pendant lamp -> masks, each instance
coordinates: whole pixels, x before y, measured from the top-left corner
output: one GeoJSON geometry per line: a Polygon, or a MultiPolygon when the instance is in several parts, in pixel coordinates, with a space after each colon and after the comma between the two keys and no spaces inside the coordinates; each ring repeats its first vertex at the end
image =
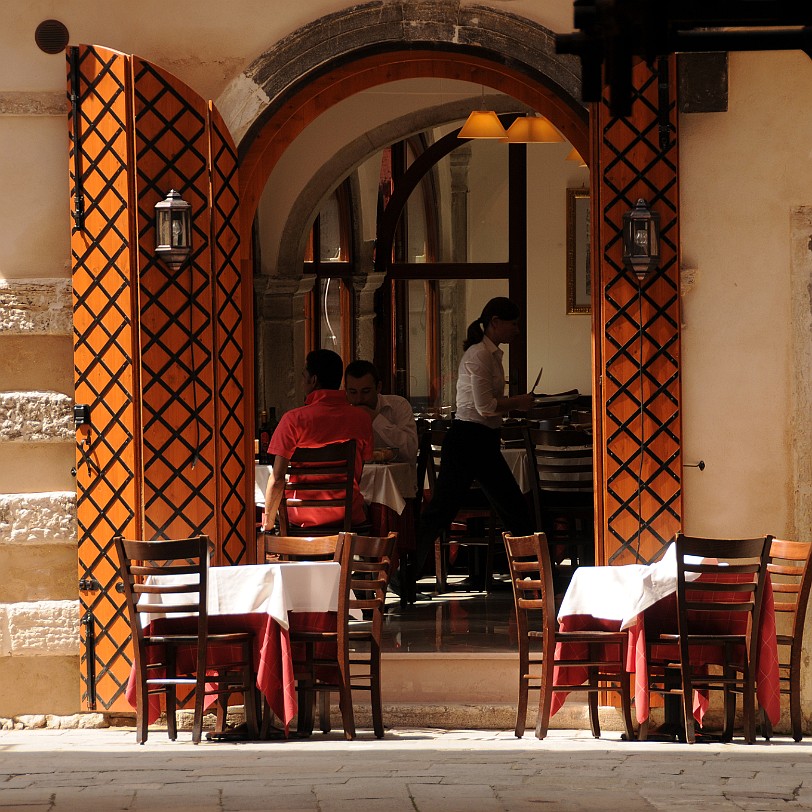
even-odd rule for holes
{"type": "Polygon", "coordinates": [[[537,115],[519,116],[508,129],[506,139],[507,143],[562,143],[565,139],[561,134],[545,116],[537,115]]]}
{"type": "Polygon", "coordinates": [[[498,117],[494,111],[485,109],[484,90],[483,84],[480,109],[472,112],[459,132],[457,137],[463,139],[496,139],[505,140],[506,132],[498,117]]]}

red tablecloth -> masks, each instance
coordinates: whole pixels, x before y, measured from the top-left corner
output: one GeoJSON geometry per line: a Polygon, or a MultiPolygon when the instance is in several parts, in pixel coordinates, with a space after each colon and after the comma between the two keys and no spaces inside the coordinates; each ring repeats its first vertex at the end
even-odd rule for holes
{"type": "MultiPolygon", "coordinates": [[[[646,632],[650,637],[663,633],[677,633],[676,593],[672,593],[642,612],[628,629],[629,637],[626,667],[628,671],[640,675],[635,681],[635,704],[637,721],[642,724],[649,716],[648,662],[646,647],[646,632]]],[[[780,691],[774,605],[770,576],[766,580],[759,623],[757,673],[757,695],[759,703],[773,723],[777,725],[780,715],[780,691]]],[[[560,618],[560,631],[597,630],[618,631],[621,625],[621,621],[597,618],[590,615],[571,615],[560,618]]],[[[576,667],[554,668],[553,684],[577,684],[587,681],[587,670],[576,667]]],[[[721,647],[692,647],[692,664],[699,666],[722,662],[721,647]]],[[[712,633],[743,633],[731,623],[731,614],[720,610],[713,619],[712,633]]],[[[567,643],[556,647],[556,658],[577,659],[586,658],[587,654],[583,646],[567,643]]],[[[694,715],[701,726],[708,703],[706,695],[696,692],[694,699],[694,715]]],[[[552,696],[551,716],[563,705],[566,695],[562,692],[552,696]]],[[[654,655],[661,654],[666,647],[656,647],[654,655]]],[[[677,646],[669,648],[678,659],[677,646]]],[[[613,653],[607,650],[606,659],[610,659],[613,653]]],[[[619,654],[615,648],[614,659],[619,654]]]]}
{"type": "MultiPolygon", "coordinates": [[[[283,629],[275,619],[266,613],[212,616],[208,620],[211,633],[251,632],[255,635],[254,652],[254,662],[257,672],[256,685],[267,700],[276,717],[282,721],[286,732],[297,711],[294,671],[295,653],[292,648],[288,630],[283,629]]],[[[310,631],[336,629],[336,612],[289,612],[291,630],[310,631]]],[[[210,666],[237,659],[240,652],[231,646],[218,646],[211,651],[210,666]]],[[[195,651],[192,646],[178,651],[178,673],[194,669],[195,651]]],[[[162,695],[152,695],[149,702],[148,720],[151,724],[160,717],[162,695]]],[[[132,706],[136,707],[136,690],[135,667],[133,666],[125,695],[132,706]]],[[[189,631],[194,632],[196,625],[195,619],[188,619],[189,631]]],[[[207,697],[207,707],[214,703],[216,696],[207,697]]],[[[156,630],[160,630],[161,621],[156,621],[156,630]]]]}

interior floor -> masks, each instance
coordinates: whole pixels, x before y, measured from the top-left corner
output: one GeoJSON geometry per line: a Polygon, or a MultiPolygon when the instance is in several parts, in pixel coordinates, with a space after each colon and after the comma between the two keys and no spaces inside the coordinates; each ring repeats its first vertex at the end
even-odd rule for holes
{"type": "Polygon", "coordinates": [[[382,637],[382,652],[418,652],[459,653],[509,651],[518,651],[512,589],[506,575],[495,574],[493,588],[489,593],[469,588],[464,574],[449,576],[449,590],[440,595],[433,595],[434,577],[424,578],[418,585],[418,591],[431,595],[431,599],[401,609],[399,597],[389,593],[382,637]]]}

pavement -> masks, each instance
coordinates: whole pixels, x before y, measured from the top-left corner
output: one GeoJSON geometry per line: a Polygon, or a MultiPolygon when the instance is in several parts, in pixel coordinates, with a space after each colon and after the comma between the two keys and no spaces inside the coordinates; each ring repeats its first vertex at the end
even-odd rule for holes
{"type": "Polygon", "coordinates": [[[778,737],[767,743],[694,744],[621,741],[617,732],[596,741],[587,730],[554,730],[541,742],[529,732],[520,740],[507,731],[412,729],[389,730],[382,741],[363,729],[355,741],[347,742],[339,731],[310,738],[243,743],[208,742],[192,746],[189,733],[181,731],[176,742],[169,741],[164,730],[151,731],[146,745],[137,746],[133,728],[88,729],[29,729],[0,731],[0,811],[48,812],[128,810],[171,810],[177,812],[238,812],[242,810],[282,810],[286,812],[476,812],[527,810],[564,812],[586,810],[779,810],[812,809],[812,742],[778,737]]]}

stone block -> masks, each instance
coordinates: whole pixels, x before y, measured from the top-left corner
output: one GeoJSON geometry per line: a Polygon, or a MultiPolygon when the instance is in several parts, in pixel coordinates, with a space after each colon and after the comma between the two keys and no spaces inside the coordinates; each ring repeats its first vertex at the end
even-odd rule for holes
{"type": "Polygon", "coordinates": [[[22,444],[14,442],[0,442],[0,493],[6,494],[67,492],[76,490],[76,481],[71,472],[76,463],[76,443],[59,442],[35,443],[22,444]]]}
{"type": "Polygon", "coordinates": [[[39,391],[46,390],[72,396],[74,392],[73,342],[70,336],[61,335],[25,334],[14,334],[0,333],[0,359],[2,359],[2,389],[6,391],[39,391]]]}
{"type": "Polygon", "coordinates": [[[73,545],[62,544],[48,545],[0,545],[0,570],[3,574],[0,584],[0,606],[21,602],[74,600],[77,595],[77,551],[75,540],[73,545]]]}
{"type": "Polygon", "coordinates": [[[0,392],[0,442],[64,442],[73,440],[75,435],[72,411],[73,399],[67,395],[51,392],[24,391],[26,392],[0,392]]]}
{"type": "Polygon", "coordinates": [[[75,546],[77,539],[76,506],[76,495],[72,492],[50,492],[44,493],[0,494],[0,545],[52,545],[59,544],[75,546]]]}
{"type": "Polygon", "coordinates": [[[75,714],[80,711],[80,676],[78,656],[55,656],[51,657],[0,657],[0,718],[11,718],[22,715],[48,714],[63,715],[75,714]]]}
{"type": "Polygon", "coordinates": [[[36,602],[15,603],[4,605],[7,634],[8,653],[12,656],[40,656],[79,655],[79,612],[78,601],[40,601],[36,602]]]}
{"type": "Polygon", "coordinates": [[[60,278],[44,278],[34,279],[0,280],[0,335],[32,334],[71,335],[72,329],[72,301],[71,280],[60,278]]]}

